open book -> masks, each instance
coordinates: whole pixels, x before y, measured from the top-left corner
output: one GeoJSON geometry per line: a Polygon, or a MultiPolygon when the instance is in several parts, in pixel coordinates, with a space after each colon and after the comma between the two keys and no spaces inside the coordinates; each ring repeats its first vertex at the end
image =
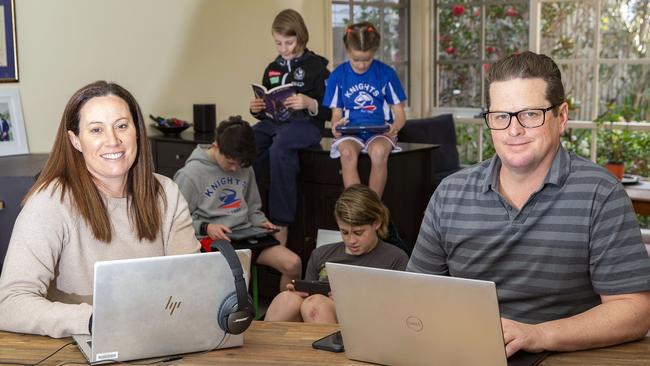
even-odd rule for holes
{"type": "Polygon", "coordinates": [[[263,85],[257,84],[252,84],[253,91],[256,98],[260,98],[264,100],[266,105],[265,112],[268,117],[276,121],[287,121],[290,117],[293,111],[293,110],[284,106],[284,102],[287,98],[296,94],[296,87],[292,84],[281,85],[268,90],[263,85]]]}

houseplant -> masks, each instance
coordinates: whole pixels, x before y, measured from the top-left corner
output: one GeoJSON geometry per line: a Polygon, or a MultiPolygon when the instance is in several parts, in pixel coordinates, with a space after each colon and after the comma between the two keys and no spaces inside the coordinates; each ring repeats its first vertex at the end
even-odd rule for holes
{"type": "Polygon", "coordinates": [[[625,168],[624,158],[625,148],[623,135],[624,131],[620,129],[612,129],[610,125],[609,128],[603,128],[600,132],[599,137],[599,141],[601,144],[599,152],[605,159],[604,167],[610,171],[619,181],[623,179],[625,168]]]}

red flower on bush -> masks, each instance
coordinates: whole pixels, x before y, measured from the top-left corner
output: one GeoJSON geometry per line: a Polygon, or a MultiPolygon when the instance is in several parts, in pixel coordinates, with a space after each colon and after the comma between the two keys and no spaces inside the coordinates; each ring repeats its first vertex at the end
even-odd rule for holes
{"type": "Polygon", "coordinates": [[[452,13],[454,16],[458,16],[463,15],[465,10],[464,6],[460,5],[455,5],[453,6],[452,7],[452,13]]]}
{"type": "Polygon", "coordinates": [[[479,17],[480,17],[481,13],[480,10],[477,9],[474,13],[474,16],[479,17]]]}
{"type": "Polygon", "coordinates": [[[507,9],[506,8],[505,15],[508,16],[513,17],[518,16],[518,12],[515,8],[511,7],[507,9]]]}
{"type": "Polygon", "coordinates": [[[456,47],[450,46],[445,49],[445,52],[450,55],[455,53],[456,49],[454,48],[456,47]]]}
{"type": "Polygon", "coordinates": [[[486,48],[486,52],[489,54],[490,54],[494,53],[496,49],[494,47],[490,46],[486,48]]]}

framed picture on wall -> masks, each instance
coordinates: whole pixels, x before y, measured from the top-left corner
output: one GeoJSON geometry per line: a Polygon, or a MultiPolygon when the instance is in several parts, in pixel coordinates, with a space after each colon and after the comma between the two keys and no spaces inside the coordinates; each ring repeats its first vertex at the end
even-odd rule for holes
{"type": "Polygon", "coordinates": [[[22,112],[20,96],[18,89],[14,88],[0,88],[0,156],[25,154],[29,153],[27,142],[24,122],[22,112]]]}
{"type": "Polygon", "coordinates": [[[0,82],[18,82],[18,67],[16,47],[15,11],[14,0],[0,0],[0,82]]]}

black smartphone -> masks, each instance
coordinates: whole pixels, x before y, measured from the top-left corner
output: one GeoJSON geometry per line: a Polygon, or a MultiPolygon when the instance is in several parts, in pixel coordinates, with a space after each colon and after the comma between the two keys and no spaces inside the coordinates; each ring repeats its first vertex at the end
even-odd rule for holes
{"type": "Polygon", "coordinates": [[[296,291],[305,292],[311,295],[314,294],[319,294],[327,296],[331,290],[329,282],[325,281],[317,281],[297,280],[293,280],[292,282],[296,291]]]}
{"type": "Polygon", "coordinates": [[[328,351],[333,352],[344,352],[344,346],[340,330],[315,341],[311,344],[314,349],[319,349],[328,351]]]}

